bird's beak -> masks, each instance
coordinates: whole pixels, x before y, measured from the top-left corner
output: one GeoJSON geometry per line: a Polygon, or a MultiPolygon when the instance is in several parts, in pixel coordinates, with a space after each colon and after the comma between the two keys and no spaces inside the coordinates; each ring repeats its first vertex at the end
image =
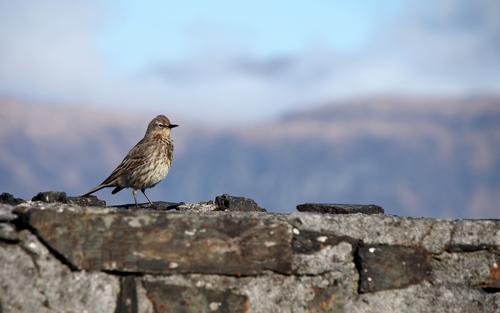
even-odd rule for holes
{"type": "Polygon", "coordinates": [[[175,124],[170,124],[169,128],[174,128],[180,126],[175,124]]]}

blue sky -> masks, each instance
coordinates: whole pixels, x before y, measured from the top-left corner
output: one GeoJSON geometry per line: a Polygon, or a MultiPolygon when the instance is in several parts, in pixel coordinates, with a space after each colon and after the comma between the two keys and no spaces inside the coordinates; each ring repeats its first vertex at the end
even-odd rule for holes
{"type": "Polygon", "coordinates": [[[130,70],[139,70],[155,62],[173,62],[181,60],[187,54],[196,54],[199,49],[210,49],[218,53],[230,53],[246,51],[259,56],[270,56],[294,53],[311,45],[322,45],[346,52],[358,49],[371,39],[384,21],[394,18],[402,9],[411,5],[411,1],[315,1],[307,3],[302,1],[249,1],[245,2],[225,1],[189,1],[185,2],[171,1],[113,1],[108,4],[108,9],[114,13],[99,37],[100,43],[106,54],[117,67],[130,70]]]}
{"type": "Polygon", "coordinates": [[[428,95],[467,95],[481,93],[500,93],[500,4],[497,0],[345,1],[260,1],[244,2],[224,1],[170,2],[166,1],[28,0],[11,1],[0,0],[0,97],[28,98],[37,102],[70,105],[85,105],[109,109],[117,108],[135,111],[160,112],[196,119],[215,117],[221,122],[252,122],[275,118],[291,110],[302,109],[346,98],[393,94],[428,95]]]}

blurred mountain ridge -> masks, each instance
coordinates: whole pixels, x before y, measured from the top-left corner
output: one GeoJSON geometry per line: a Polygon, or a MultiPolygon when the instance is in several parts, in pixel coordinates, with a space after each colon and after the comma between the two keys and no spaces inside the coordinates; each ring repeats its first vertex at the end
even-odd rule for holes
{"type": "MultiPolygon", "coordinates": [[[[191,202],[213,199],[217,194],[228,193],[250,197],[274,212],[291,212],[299,202],[374,203],[383,206],[389,214],[459,218],[500,218],[500,97],[490,96],[458,97],[420,97],[386,96],[339,101],[285,114],[278,120],[259,125],[227,128],[196,122],[185,121],[174,132],[175,147],[173,167],[167,179],[149,192],[154,199],[191,202]]],[[[82,194],[105,178],[144,134],[147,122],[153,117],[134,113],[91,110],[84,107],[52,106],[5,99],[0,102],[0,189],[28,199],[41,190],[63,190],[71,194],[82,194]]],[[[106,189],[97,195],[113,203],[131,202],[130,192],[123,191],[114,197],[106,189]]]]}

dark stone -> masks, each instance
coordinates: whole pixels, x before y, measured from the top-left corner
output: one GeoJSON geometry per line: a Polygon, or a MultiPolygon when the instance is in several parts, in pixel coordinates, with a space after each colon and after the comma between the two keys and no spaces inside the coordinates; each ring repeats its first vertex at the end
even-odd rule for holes
{"type": "Polygon", "coordinates": [[[311,203],[308,203],[297,205],[297,210],[301,212],[311,212],[327,214],[353,214],[357,213],[370,214],[383,214],[384,210],[382,207],[375,205],[344,204],[333,204],[311,203]]]}
{"type": "Polygon", "coordinates": [[[184,204],[184,202],[180,202],[180,203],[173,202],[155,201],[152,205],[146,202],[147,203],[138,203],[138,207],[134,204],[115,205],[111,207],[113,207],[123,209],[128,209],[132,210],[137,209],[152,209],[156,210],[165,211],[176,209],[179,206],[184,204]]]}
{"type": "Polygon", "coordinates": [[[97,198],[96,196],[92,195],[83,197],[79,196],[75,197],[71,197],[67,196],[65,192],[48,191],[46,192],[39,192],[36,196],[32,198],[32,201],[40,201],[50,203],[58,202],[59,203],[65,203],[80,206],[97,206],[102,207],[106,206],[106,202],[97,198]]]}
{"type": "Polygon", "coordinates": [[[155,211],[133,211],[85,208],[67,208],[55,205],[46,207],[42,210],[35,208],[18,208],[16,212],[44,241],[50,247],[78,269],[152,273],[197,273],[239,275],[254,275],[269,271],[284,273],[291,273],[292,267],[291,231],[288,223],[273,216],[232,215],[227,213],[188,215],[155,211]]]}
{"type": "Polygon", "coordinates": [[[410,285],[419,283],[425,279],[429,278],[431,270],[431,257],[425,249],[401,246],[371,245],[360,247],[357,252],[356,261],[360,275],[359,292],[364,293],[390,289],[402,288],[410,285]]]}
{"type": "Polygon", "coordinates": [[[354,250],[358,246],[359,240],[351,237],[345,236],[341,236],[335,235],[329,232],[319,232],[299,229],[299,234],[294,234],[292,243],[293,251],[294,253],[303,254],[312,254],[321,250],[326,246],[334,246],[342,242],[347,242],[352,245],[354,250]],[[318,240],[318,238],[327,238],[324,240],[318,240]]]}
{"type": "Polygon", "coordinates": [[[252,212],[266,212],[266,210],[258,206],[254,200],[248,198],[242,197],[233,196],[226,194],[221,195],[215,198],[215,203],[219,208],[219,210],[226,211],[252,212]]]}
{"type": "Polygon", "coordinates": [[[67,197],[67,203],[70,204],[81,206],[92,206],[105,207],[107,203],[103,200],[98,199],[96,196],[92,195],[88,196],[82,197],[67,197]]]}
{"type": "Polygon", "coordinates": [[[0,194],[0,203],[13,205],[17,205],[21,203],[25,202],[25,200],[19,198],[15,198],[12,194],[3,192],[5,193],[0,194]]]}
{"type": "Polygon", "coordinates": [[[32,198],[32,201],[40,201],[49,203],[58,202],[63,203],[67,203],[67,196],[65,192],[48,191],[46,192],[41,192],[32,198]]]}
{"type": "Polygon", "coordinates": [[[153,305],[155,312],[159,312],[208,313],[212,312],[229,313],[244,313],[248,312],[249,306],[249,301],[247,296],[235,293],[229,290],[214,290],[203,288],[188,287],[172,285],[159,281],[143,281],[148,297],[153,305]]]}
{"type": "Polygon", "coordinates": [[[446,250],[450,252],[471,252],[487,250],[488,251],[496,251],[500,252],[497,245],[481,244],[451,244],[447,245],[446,250]]]}
{"type": "Polygon", "coordinates": [[[136,278],[133,276],[124,276],[120,278],[120,291],[117,299],[117,303],[115,313],[138,313],[138,304],[136,284],[136,278]]]}
{"type": "Polygon", "coordinates": [[[315,313],[340,312],[344,312],[344,303],[347,299],[342,293],[341,288],[336,282],[336,284],[329,286],[325,288],[313,287],[314,298],[307,303],[308,312],[315,313]]]}

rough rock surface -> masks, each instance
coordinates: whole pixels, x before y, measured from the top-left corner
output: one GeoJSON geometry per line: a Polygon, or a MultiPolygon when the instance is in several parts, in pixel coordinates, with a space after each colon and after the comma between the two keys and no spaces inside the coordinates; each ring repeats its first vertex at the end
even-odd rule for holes
{"type": "Polygon", "coordinates": [[[16,205],[26,201],[23,201],[25,200],[19,198],[15,198],[12,194],[4,192],[0,194],[0,204],[5,204],[16,205]]]}
{"type": "Polygon", "coordinates": [[[96,196],[90,195],[91,196],[79,197],[67,197],[66,199],[66,203],[67,203],[80,206],[97,206],[102,207],[106,206],[106,202],[103,200],[98,199],[96,196]]]}
{"type": "Polygon", "coordinates": [[[20,233],[21,240],[19,244],[12,244],[0,243],[0,292],[0,300],[2,312],[105,312],[114,312],[116,304],[116,298],[119,291],[118,277],[102,273],[72,272],[67,267],[54,257],[38,239],[26,230],[20,233]]]}
{"type": "Polygon", "coordinates": [[[215,205],[217,205],[219,210],[226,211],[251,212],[265,212],[266,210],[258,206],[254,200],[248,198],[242,197],[233,196],[226,194],[221,195],[215,198],[215,205]]]}
{"type": "Polygon", "coordinates": [[[337,204],[313,203],[306,203],[304,204],[297,205],[297,210],[300,212],[326,213],[329,214],[353,214],[357,213],[370,214],[383,214],[385,210],[381,207],[376,205],[337,204]]]}
{"type": "Polygon", "coordinates": [[[50,203],[58,202],[59,203],[66,203],[75,205],[80,206],[97,206],[101,207],[106,206],[106,202],[97,198],[96,196],[92,195],[83,197],[81,196],[73,197],[67,196],[65,192],[49,191],[45,192],[41,192],[36,195],[32,198],[32,201],[40,201],[50,203]]]}
{"type": "Polygon", "coordinates": [[[424,282],[417,285],[413,285],[406,288],[382,291],[374,293],[364,294],[358,297],[350,298],[344,307],[344,312],[361,313],[399,312],[412,313],[475,313],[473,312],[493,313],[498,312],[499,307],[492,302],[494,296],[489,295],[478,289],[470,289],[461,285],[450,284],[434,285],[428,282],[424,282]]]}
{"type": "Polygon", "coordinates": [[[172,284],[162,282],[145,280],[143,284],[149,299],[151,299],[155,311],[160,312],[181,312],[206,313],[215,311],[225,313],[243,313],[248,311],[248,297],[234,292],[228,289],[224,290],[219,290],[209,289],[202,287],[191,287],[179,286],[172,284]]]}
{"type": "Polygon", "coordinates": [[[0,312],[136,312],[145,313],[168,312],[360,312],[451,312],[476,313],[500,311],[500,220],[457,221],[411,218],[383,215],[298,213],[283,215],[255,212],[220,211],[215,203],[181,204],[176,210],[148,208],[129,210],[121,208],[81,207],[73,203],[53,203],[30,201],[13,206],[0,205],[0,312]]]}
{"type": "Polygon", "coordinates": [[[287,273],[291,272],[292,258],[290,247],[291,239],[290,226],[285,221],[264,215],[242,215],[206,214],[188,215],[164,212],[129,211],[113,209],[83,208],[49,204],[41,205],[19,206],[17,210],[27,222],[51,248],[57,251],[76,268],[87,270],[116,270],[128,272],[162,273],[175,272],[187,272],[244,275],[258,274],[266,270],[287,273]]]}
{"type": "Polygon", "coordinates": [[[359,291],[362,293],[390,289],[400,288],[419,283],[429,278],[430,272],[430,256],[424,249],[399,246],[373,245],[360,247],[357,254],[359,263],[360,275],[359,291]]]}
{"type": "Polygon", "coordinates": [[[19,236],[14,225],[13,224],[5,223],[0,223],[0,240],[10,242],[15,242],[19,241],[19,236]]]}
{"type": "Polygon", "coordinates": [[[45,191],[47,192],[40,192],[32,198],[32,201],[40,201],[50,203],[55,202],[66,203],[67,201],[67,196],[65,192],[49,191],[45,191]]]}
{"type": "Polygon", "coordinates": [[[0,204],[0,222],[10,222],[16,219],[18,217],[12,212],[14,208],[14,207],[10,205],[6,204],[0,204]]]}

